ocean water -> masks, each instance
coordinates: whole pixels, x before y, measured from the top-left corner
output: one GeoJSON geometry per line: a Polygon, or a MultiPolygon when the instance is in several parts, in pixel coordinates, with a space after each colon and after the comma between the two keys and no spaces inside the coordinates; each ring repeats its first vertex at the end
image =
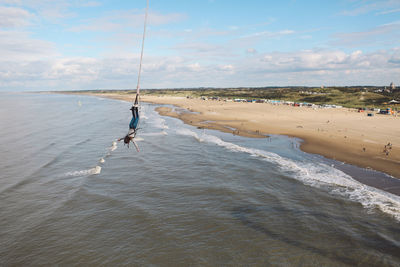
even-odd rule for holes
{"type": "Polygon", "coordinates": [[[142,104],[140,131],[136,139],[141,152],[115,141],[126,134],[131,115],[128,102],[84,96],[45,94],[0,94],[0,266],[106,265],[153,266],[353,266],[400,266],[400,198],[396,192],[400,187],[399,180],[384,175],[304,153],[298,149],[299,140],[282,136],[273,136],[263,139],[251,139],[210,130],[198,129],[173,118],[163,117],[153,110],[157,105],[142,104]],[[378,181],[381,189],[371,186],[378,181]]]}

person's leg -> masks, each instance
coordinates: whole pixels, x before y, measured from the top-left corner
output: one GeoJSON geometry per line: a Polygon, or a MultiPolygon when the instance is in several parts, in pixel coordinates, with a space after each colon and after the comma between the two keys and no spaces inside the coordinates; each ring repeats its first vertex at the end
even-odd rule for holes
{"type": "Polygon", "coordinates": [[[136,106],[132,106],[130,110],[132,111],[132,116],[135,118],[139,116],[138,107],[136,106]]]}
{"type": "Polygon", "coordinates": [[[135,124],[136,118],[134,117],[133,116],[129,124],[129,128],[131,129],[135,129],[135,124]]]}
{"type": "Polygon", "coordinates": [[[133,116],[129,125],[130,129],[136,129],[137,125],[138,125],[139,117],[138,107],[133,107],[131,108],[132,112],[132,116],[133,116]]]}
{"type": "Polygon", "coordinates": [[[139,114],[138,107],[135,107],[134,110],[135,115],[134,116],[135,118],[139,119],[139,114]]]}
{"type": "Polygon", "coordinates": [[[134,114],[135,112],[134,119],[134,124],[133,122],[134,126],[134,128],[135,130],[137,126],[139,121],[139,116],[138,107],[134,107],[134,114]]]}

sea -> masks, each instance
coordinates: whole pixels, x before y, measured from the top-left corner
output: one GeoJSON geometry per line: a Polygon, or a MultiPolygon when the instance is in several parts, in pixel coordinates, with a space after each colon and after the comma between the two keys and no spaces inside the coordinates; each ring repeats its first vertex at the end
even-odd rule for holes
{"type": "Polygon", "coordinates": [[[174,118],[161,116],[154,110],[161,105],[142,103],[140,107],[140,129],[136,138],[140,153],[116,140],[127,133],[131,115],[129,102],[90,96],[37,93],[0,93],[0,266],[283,266],[400,266],[400,180],[376,171],[364,169],[303,152],[299,148],[301,140],[285,136],[271,135],[264,138],[249,138],[207,129],[199,129],[174,118]]]}

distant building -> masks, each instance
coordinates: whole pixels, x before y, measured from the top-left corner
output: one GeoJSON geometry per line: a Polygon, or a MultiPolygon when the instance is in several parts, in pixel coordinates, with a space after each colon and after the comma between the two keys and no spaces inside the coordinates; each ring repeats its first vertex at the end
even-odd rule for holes
{"type": "Polygon", "coordinates": [[[392,91],[396,89],[395,85],[392,81],[390,84],[390,88],[392,91]]]}

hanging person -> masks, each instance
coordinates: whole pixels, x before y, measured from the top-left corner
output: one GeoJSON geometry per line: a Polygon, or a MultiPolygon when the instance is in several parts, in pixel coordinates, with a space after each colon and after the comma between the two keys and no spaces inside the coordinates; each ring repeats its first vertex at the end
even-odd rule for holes
{"type": "Polygon", "coordinates": [[[143,33],[142,44],[141,48],[140,61],[139,67],[137,84],[136,91],[136,96],[134,104],[131,108],[132,114],[132,118],[129,124],[129,130],[127,135],[123,138],[118,139],[118,141],[124,140],[124,144],[128,145],[128,148],[131,141],[135,146],[139,153],[139,149],[134,139],[136,135],[138,129],[137,127],[139,122],[139,118],[138,103],[139,105],[138,99],[140,91],[140,81],[142,65],[144,46],[145,37],[147,21],[149,4],[149,0],[147,0],[147,1],[144,24],[143,33]]]}
{"type": "Polygon", "coordinates": [[[137,131],[138,128],[137,128],[139,121],[139,116],[138,99],[138,95],[136,95],[135,103],[131,108],[130,110],[132,111],[132,118],[129,124],[129,130],[125,137],[123,138],[118,139],[118,141],[124,140],[124,144],[125,144],[129,147],[130,142],[132,142],[135,146],[137,150],[138,151],[139,151],[138,147],[135,141],[133,140],[136,135],[137,131]]]}

